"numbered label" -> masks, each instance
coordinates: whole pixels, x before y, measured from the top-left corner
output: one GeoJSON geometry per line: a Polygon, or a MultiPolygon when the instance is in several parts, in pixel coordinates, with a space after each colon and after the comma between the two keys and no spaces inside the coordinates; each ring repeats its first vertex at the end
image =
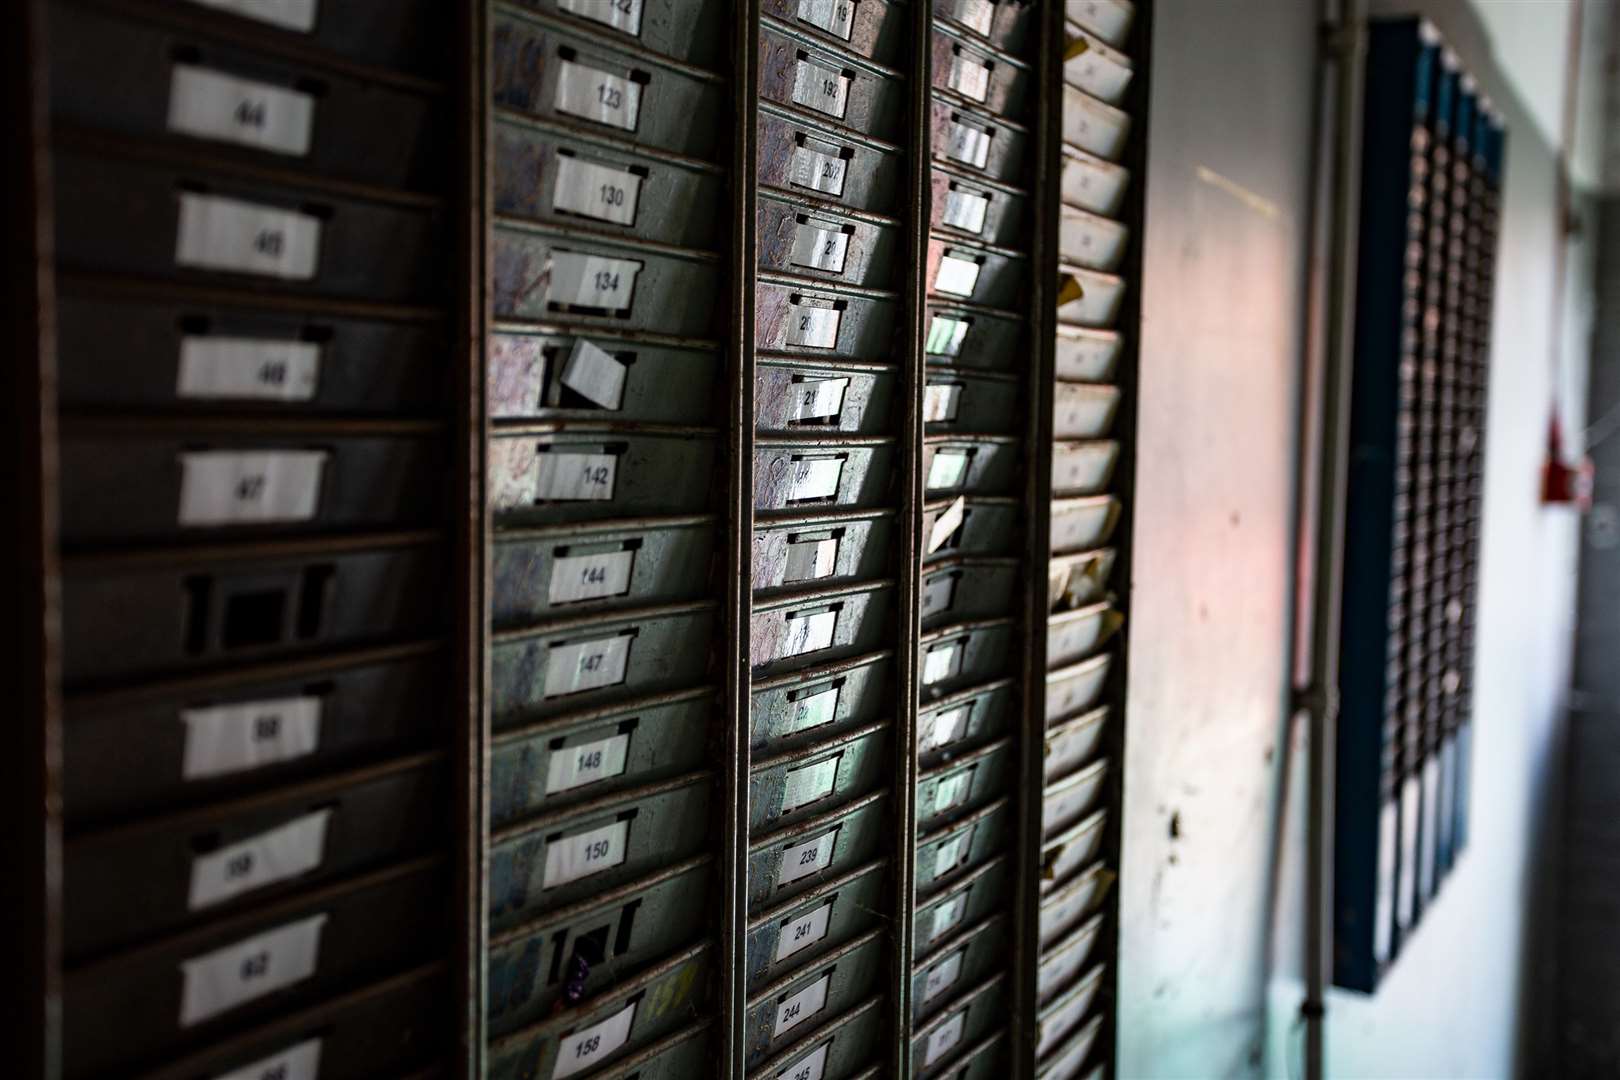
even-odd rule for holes
{"type": "Polygon", "coordinates": [[[819,1013],[825,1008],[831,977],[830,971],[809,985],[781,1001],[778,1006],[772,1036],[776,1038],[819,1013]]]}
{"type": "Polygon", "coordinates": [[[835,789],[840,760],[838,756],[792,770],[787,773],[784,784],[781,813],[786,814],[831,795],[835,789]]]}
{"type": "Polygon", "coordinates": [[[833,575],[836,569],[839,543],[838,539],[819,539],[788,544],[784,582],[791,583],[825,578],[833,575]]]}
{"type": "Polygon", "coordinates": [[[784,848],[776,883],[778,888],[788,885],[827,868],[831,863],[835,853],[838,829],[784,848]]]}
{"type": "Polygon", "coordinates": [[[822,940],[827,935],[833,903],[831,899],[809,912],[796,918],[790,919],[781,924],[775,959],[778,962],[822,940]]]}
{"type": "Polygon", "coordinates": [[[929,490],[947,489],[961,486],[967,477],[970,455],[966,450],[942,449],[935,453],[930,464],[927,480],[927,486],[929,490]]]}
{"type": "Polygon", "coordinates": [[[1069,16],[1079,21],[1112,44],[1117,46],[1122,43],[1131,23],[1133,10],[1129,4],[1118,3],[1113,0],[1083,0],[1069,6],[1069,16]]]}
{"type": "Polygon", "coordinates": [[[181,963],[182,993],[179,1019],[180,1027],[188,1027],[299,982],[313,975],[318,965],[321,930],[328,918],[324,912],[251,937],[196,958],[181,963]]]}
{"type": "Polygon", "coordinates": [[[938,878],[956,869],[966,858],[970,848],[971,830],[958,834],[941,843],[936,847],[933,862],[933,877],[938,878]]]}
{"type": "Polygon", "coordinates": [[[983,265],[976,259],[958,256],[947,253],[941,257],[937,268],[934,286],[936,291],[965,298],[973,295],[983,265]]]}
{"type": "Polygon", "coordinates": [[[328,809],[304,815],[279,827],[197,858],[192,863],[188,903],[188,909],[193,911],[227,901],[245,893],[298,877],[317,868],[322,861],[325,835],[332,811],[328,809]]]}
{"type": "Polygon", "coordinates": [[[187,336],[181,342],[176,393],[181,399],[297,401],[309,401],[315,396],[319,376],[320,346],[310,342],[187,336]]]}
{"type": "Polygon", "coordinates": [[[835,686],[800,698],[790,703],[790,715],[785,726],[784,734],[791,734],[817,727],[831,722],[836,718],[840,689],[835,686]]]}
{"type": "Polygon", "coordinates": [[[621,684],[625,679],[632,635],[625,634],[588,641],[573,642],[552,646],[548,652],[544,697],[548,698],[621,684]]]}
{"type": "Polygon", "coordinates": [[[538,454],[535,468],[534,497],[535,501],[611,501],[614,496],[618,458],[615,454],[589,454],[548,452],[538,454]]]}
{"type": "Polygon", "coordinates": [[[925,618],[935,614],[947,611],[952,607],[958,578],[953,571],[935,576],[925,581],[921,598],[921,616],[925,618]]]}
{"type": "Polygon", "coordinates": [[[941,549],[964,523],[966,510],[964,496],[957,496],[935,520],[930,529],[927,544],[927,553],[932,554],[941,549]]]}
{"type": "Polygon", "coordinates": [[[214,1080],[317,1080],[322,1042],[318,1037],[297,1044],[273,1055],[214,1078],[214,1080]]]}
{"type": "Polygon", "coordinates": [[[982,233],[990,203],[989,195],[953,186],[947,190],[942,222],[948,226],[960,229],[977,235],[982,233]]]}
{"type": "Polygon", "coordinates": [[[823,1080],[826,1063],[832,1044],[829,1040],[795,1063],[780,1071],[776,1075],[777,1080],[823,1080]]]}
{"type": "Polygon", "coordinates": [[[546,297],[549,304],[596,309],[611,312],[627,312],[631,309],[635,283],[643,265],[640,261],[602,257],[571,252],[557,251],[552,254],[546,297]]]}
{"type": "Polygon", "coordinates": [[[949,159],[983,170],[988,162],[992,134],[989,130],[953,120],[949,127],[946,153],[949,159]]]}
{"type": "Polygon", "coordinates": [[[831,349],[836,347],[841,320],[841,311],[836,308],[805,305],[795,305],[789,309],[786,341],[788,345],[810,348],[831,349]]]}
{"type": "Polygon", "coordinates": [[[303,156],[309,151],[314,112],[314,98],[308,94],[245,79],[196,66],[179,64],[173,68],[167,124],[170,131],[203,139],[233,143],[288,156],[303,156]]]}
{"type": "Polygon", "coordinates": [[[635,551],[622,551],[563,557],[554,560],[551,578],[548,588],[548,599],[551,604],[563,604],[624,595],[629,592],[635,551]]]}
{"type": "Polygon", "coordinates": [[[936,750],[957,742],[966,735],[972,707],[971,705],[963,705],[937,713],[933,716],[933,722],[923,748],[924,752],[936,750]]]}
{"type": "Polygon", "coordinates": [[[961,641],[954,641],[949,643],[931,648],[927,651],[924,661],[923,681],[926,686],[951,678],[959,671],[963,647],[961,641]]]}
{"type": "Polygon", "coordinates": [[[178,265],[200,269],[233,271],[288,280],[312,280],[316,274],[322,221],[313,216],[228,198],[181,192],[175,259],[178,265]]]}
{"type": "Polygon", "coordinates": [[[851,39],[855,0],[799,0],[796,18],[847,42],[851,39]]]}
{"type": "Polygon", "coordinates": [[[925,1002],[931,1001],[947,990],[957,982],[961,973],[966,951],[966,947],[958,950],[931,968],[926,975],[923,996],[925,1002]]]}
{"type": "Polygon", "coordinates": [[[233,13],[252,20],[294,31],[307,33],[315,27],[317,12],[317,0],[192,0],[197,4],[233,13]]]}
{"type": "Polygon", "coordinates": [[[934,908],[929,922],[928,940],[931,944],[955,929],[964,919],[967,906],[968,893],[964,892],[952,897],[934,908]]]}
{"type": "Polygon", "coordinates": [[[993,21],[994,7],[992,0],[956,0],[955,9],[955,17],[958,22],[985,36],[989,35],[993,21]]]}
{"type": "Polygon", "coordinates": [[[1396,842],[1398,818],[1396,801],[1390,800],[1384,804],[1380,817],[1378,860],[1378,874],[1375,901],[1375,919],[1373,929],[1373,955],[1381,963],[1388,960],[1391,951],[1395,905],[1396,842]]]}
{"type": "Polygon", "coordinates": [[[229,524],[302,522],[313,519],[318,507],[323,473],[328,454],[323,451],[194,451],[180,454],[181,484],[178,520],[181,526],[212,526],[229,524]]]}
{"type": "Polygon", "coordinates": [[[962,388],[961,384],[947,383],[931,383],[926,386],[923,407],[925,422],[948,422],[956,419],[962,388]]]}
{"type": "Polygon", "coordinates": [[[973,770],[969,768],[942,778],[936,783],[934,809],[936,813],[949,810],[966,803],[971,789],[973,770]]]}
{"type": "Polygon", "coordinates": [[[626,859],[629,821],[619,821],[572,836],[557,839],[547,844],[542,888],[548,889],[570,883],[619,866],[626,859]]]}
{"type": "Polygon", "coordinates": [[[793,102],[839,119],[845,116],[851,79],[841,70],[801,58],[796,66],[792,97],[793,102]]]}
{"type": "Polygon", "coordinates": [[[794,145],[790,161],[789,182],[793,185],[837,197],[843,193],[848,163],[836,145],[808,138],[794,145]]]}
{"type": "MultiPolygon", "coordinates": [[[[557,161],[557,176],[553,198],[553,210],[623,225],[632,225],[636,215],[642,178],[628,169],[587,161],[571,156],[558,156],[557,161]]],[[[593,0],[604,7],[603,0],[593,0]]]]}
{"type": "Polygon", "coordinates": [[[580,394],[603,409],[618,410],[621,406],[628,368],[609,353],[583,338],[575,340],[560,377],[562,385],[580,394]]]}
{"type": "Polygon", "coordinates": [[[931,1067],[942,1059],[960,1043],[965,1028],[968,1010],[964,1009],[953,1014],[934,1029],[927,1038],[924,1054],[924,1067],[931,1067]]]}
{"type": "Polygon", "coordinates": [[[837,496],[844,461],[843,457],[819,457],[815,458],[795,458],[792,463],[794,472],[788,497],[789,502],[829,499],[837,496]]]}
{"type": "Polygon", "coordinates": [[[925,348],[927,354],[951,357],[958,357],[963,342],[970,327],[970,322],[941,315],[933,315],[930,321],[925,348]]]}
{"type": "Polygon", "coordinates": [[[545,794],[554,795],[623,774],[626,768],[629,733],[624,733],[603,739],[553,750],[549,759],[545,794]]]}
{"type": "Polygon", "coordinates": [[[558,111],[608,126],[634,132],[637,125],[642,87],[639,83],[568,60],[558,62],[558,83],[555,100],[558,111]]]}
{"type": "Polygon", "coordinates": [[[833,641],[837,623],[838,611],[834,609],[815,612],[793,612],[786,615],[786,632],[779,658],[791,657],[821,650],[830,647],[833,641]]]}
{"type": "Polygon", "coordinates": [[[959,50],[953,53],[947,79],[949,88],[980,104],[987,100],[991,73],[991,65],[959,50]]]}
{"type": "Polygon", "coordinates": [[[639,36],[644,0],[558,0],[559,9],[608,26],[632,36],[639,36]]]}
{"type": "Polygon", "coordinates": [[[186,729],[182,765],[183,779],[199,780],[261,768],[307,756],[317,749],[322,708],[321,698],[306,696],[183,710],[180,715],[186,729]]]}
{"type": "Polygon", "coordinates": [[[608,1018],[583,1030],[563,1038],[560,1043],[556,1063],[551,1074],[554,1080],[576,1075],[620,1049],[629,1041],[636,1010],[636,1003],[632,1002],[608,1018]]]}
{"type": "Polygon", "coordinates": [[[791,247],[790,262],[795,265],[840,274],[845,266],[849,237],[837,223],[808,219],[796,223],[791,247]]]}

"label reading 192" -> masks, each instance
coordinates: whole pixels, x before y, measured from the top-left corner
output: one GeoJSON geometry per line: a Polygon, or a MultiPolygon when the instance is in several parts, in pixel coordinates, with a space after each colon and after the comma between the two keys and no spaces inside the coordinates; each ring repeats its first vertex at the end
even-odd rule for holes
{"type": "Polygon", "coordinates": [[[838,69],[825,66],[806,59],[800,59],[796,66],[792,97],[793,102],[842,120],[846,112],[851,79],[838,69]]]}

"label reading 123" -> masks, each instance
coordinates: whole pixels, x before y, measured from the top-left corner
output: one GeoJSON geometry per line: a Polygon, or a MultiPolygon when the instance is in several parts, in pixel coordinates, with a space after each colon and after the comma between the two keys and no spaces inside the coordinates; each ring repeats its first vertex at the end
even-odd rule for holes
{"type": "Polygon", "coordinates": [[[637,127],[642,86],[631,79],[607,73],[572,61],[563,60],[558,63],[558,80],[555,102],[558,111],[609,126],[633,132],[637,127]]]}

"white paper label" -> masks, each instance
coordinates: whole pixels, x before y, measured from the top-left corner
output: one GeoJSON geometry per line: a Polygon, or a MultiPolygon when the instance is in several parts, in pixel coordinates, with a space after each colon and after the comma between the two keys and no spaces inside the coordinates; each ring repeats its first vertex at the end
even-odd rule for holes
{"type": "Polygon", "coordinates": [[[925,580],[921,597],[921,616],[925,618],[935,614],[949,610],[952,605],[957,582],[956,574],[947,572],[925,580]]]}
{"type": "Polygon", "coordinates": [[[825,1007],[831,976],[830,972],[808,986],[781,1001],[778,1006],[772,1037],[777,1037],[818,1013],[825,1007]]]}
{"type": "Polygon", "coordinates": [[[644,0],[558,0],[559,9],[608,26],[633,36],[639,36],[644,0]]]}
{"type": "Polygon", "coordinates": [[[957,413],[960,396],[963,388],[960,384],[934,383],[926,385],[923,408],[925,422],[941,422],[955,420],[957,413]]]}
{"type": "Polygon", "coordinates": [[[934,287],[937,291],[961,297],[970,297],[973,293],[982,268],[978,260],[946,254],[939,261],[934,287]]]}
{"type": "Polygon", "coordinates": [[[791,184],[834,196],[842,196],[848,163],[837,146],[805,137],[802,143],[796,143],[791,154],[789,178],[791,184]]]}
{"type": "Polygon", "coordinates": [[[798,458],[793,461],[794,474],[788,498],[788,502],[795,502],[831,498],[837,495],[843,464],[843,457],[826,457],[822,458],[798,458]]]}
{"type": "Polygon", "coordinates": [[[635,283],[643,264],[636,260],[610,258],[556,250],[551,257],[551,267],[546,296],[547,302],[565,306],[584,307],[612,312],[625,311],[631,309],[635,283]]]}
{"type": "Polygon", "coordinates": [[[322,1039],[316,1038],[304,1041],[268,1057],[218,1076],[213,1080],[318,1080],[322,1039]]]}
{"type": "Polygon", "coordinates": [[[839,756],[789,771],[785,779],[781,809],[783,815],[831,795],[835,789],[840,761],[839,756]]]}
{"type": "Polygon", "coordinates": [[[322,222],[314,216],[223,197],[181,192],[175,259],[178,265],[213,270],[235,271],[290,280],[310,280],[315,276],[322,222]]]}
{"type": "Polygon", "coordinates": [[[562,747],[553,751],[549,759],[545,791],[548,796],[571,790],[605,779],[621,775],[625,771],[630,734],[626,733],[586,743],[562,747]]]}
{"type": "Polygon", "coordinates": [[[1405,779],[1401,792],[1400,833],[1401,867],[1397,879],[1396,910],[1396,925],[1404,930],[1411,926],[1415,915],[1417,847],[1418,826],[1420,805],[1420,783],[1416,776],[1405,779]]]}
{"type": "Polygon", "coordinates": [[[637,1002],[631,1002],[608,1018],[563,1038],[559,1046],[556,1062],[551,1075],[556,1080],[576,1075],[624,1046],[630,1038],[637,1002]]]}
{"type": "Polygon", "coordinates": [[[930,1067],[939,1061],[959,1043],[965,1029],[967,1010],[962,1009],[952,1015],[932,1031],[928,1037],[924,1053],[924,1066],[930,1067]]]}
{"type": "Polygon", "coordinates": [[[321,347],[310,342],[187,336],[181,342],[176,394],[179,398],[308,401],[316,395],[321,347]]]}
{"type": "Polygon", "coordinates": [[[318,963],[321,930],[328,917],[323,912],[254,936],[180,964],[183,984],[179,1026],[188,1027],[256,999],[295,984],[313,975],[318,963]]]}
{"type": "Polygon", "coordinates": [[[977,234],[982,233],[990,202],[988,195],[953,187],[947,191],[943,215],[943,224],[977,234]]]}
{"type": "Polygon", "coordinates": [[[970,327],[967,321],[940,315],[933,315],[930,322],[925,349],[928,354],[955,357],[959,355],[961,346],[970,327]]]}
{"type": "Polygon", "coordinates": [[[193,859],[187,908],[193,911],[227,901],[241,894],[300,876],[317,868],[323,858],[325,834],[332,810],[320,810],[295,819],[274,829],[193,859]]]}
{"type": "Polygon", "coordinates": [[[993,0],[956,0],[955,15],[957,21],[983,35],[988,35],[991,29],[993,16],[993,0]]]}
{"type": "Polygon", "coordinates": [[[948,79],[948,87],[977,102],[983,103],[988,95],[990,76],[990,65],[959,51],[953,54],[948,79]]]}
{"type": "Polygon", "coordinates": [[[1389,959],[1391,950],[1395,903],[1395,888],[1394,881],[1396,862],[1397,822],[1397,803],[1392,799],[1384,804],[1380,817],[1378,860],[1378,873],[1373,932],[1373,956],[1381,964],[1389,959]]]}
{"type": "Polygon", "coordinates": [[[776,1074],[777,1080],[823,1080],[826,1061],[832,1044],[830,1040],[823,1043],[797,1062],[776,1074]]]}
{"type": "Polygon", "coordinates": [[[782,887],[825,869],[831,864],[836,848],[838,830],[835,829],[811,839],[784,848],[777,878],[777,888],[782,887]]]}
{"type": "Polygon", "coordinates": [[[787,335],[787,344],[802,347],[831,349],[836,347],[842,313],[837,308],[797,305],[790,311],[787,335]]]}
{"type": "Polygon", "coordinates": [[[317,10],[317,0],[193,0],[194,3],[226,11],[264,23],[299,32],[309,32],[315,25],[317,10]]]}
{"type": "Polygon", "coordinates": [[[631,550],[555,558],[548,588],[548,599],[551,604],[562,604],[600,598],[624,595],[629,591],[635,552],[631,550]]]}
{"type": "Polygon", "coordinates": [[[836,716],[838,699],[840,690],[835,686],[803,697],[792,702],[793,714],[787,725],[786,734],[796,733],[832,722],[836,716]]]}
{"type": "Polygon", "coordinates": [[[965,496],[959,496],[937,517],[929,533],[927,553],[932,554],[940,549],[961,526],[965,518],[965,496]]]}
{"type": "Polygon", "coordinates": [[[931,490],[950,488],[960,486],[966,478],[970,457],[968,451],[960,450],[942,449],[935,453],[930,464],[926,486],[931,490]]]}
{"type": "Polygon", "coordinates": [[[947,158],[981,169],[987,165],[992,136],[989,131],[954,120],[950,125],[947,148],[947,158]]]}
{"type": "Polygon", "coordinates": [[[930,734],[923,747],[925,752],[941,748],[961,739],[966,733],[972,705],[963,705],[935,714],[930,734]]]}
{"type": "Polygon", "coordinates": [[[793,384],[794,408],[792,419],[798,421],[835,417],[841,412],[844,397],[850,380],[846,377],[803,381],[793,384]]]}
{"type": "Polygon", "coordinates": [[[819,579],[831,576],[836,568],[839,542],[835,539],[822,539],[788,544],[784,582],[789,583],[819,579]]]}
{"type": "Polygon", "coordinates": [[[298,522],[311,520],[316,514],[327,453],[323,451],[220,451],[190,451],[179,455],[182,472],[178,522],[184,526],[208,526],[239,523],[298,522]]]}
{"type": "Polygon", "coordinates": [[[822,222],[813,219],[796,223],[789,261],[795,265],[841,274],[844,267],[847,253],[848,236],[837,223],[822,222]]]}
{"type": "Polygon", "coordinates": [[[173,67],[167,125],[170,131],[203,139],[233,143],[288,156],[303,156],[309,151],[315,101],[309,94],[236,77],[192,65],[177,64],[173,67]]]}
{"type": "Polygon", "coordinates": [[[539,453],[534,476],[534,499],[553,501],[612,501],[615,491],[617,454],[539,453]]]}
{"type": "Polygon", "coordinates": [[[806,914],[786,921],[781,925],[775,958],[778,962],[822,940],[827,934],[833,902],[829,900],[806,914]]]}
{"type": "Polygon", "coordinates": [[[936,783],[934,809],[936,813],[952,809],[966,802],[971,788],[973,769],[969,768],[942,778],[936,783]]]}
{"type": "Polygon", "coordinates": [[[576,881],[622,864],[626,857],[630,822],[618,821],[576,835],[560,838],[547,845],[542,888],[547,889],[576,881]]]}
{"type": "Polygon", "coordinates": [[[551,647],[548,653],[544,697],[548,698],[620,684],[624,680],[633,637],[627,633],[594,640],[567,643],[551,647]]]}
{"type": "Polygon", "coordinates": [[[557,159],[557,175],[553,197],[553,210],[617,224],[629,225],[634,222],[638,206],[641,177],[627,169],[583,160],[577,157],[559,155],[557,159]]]}
{"type": "Polygon", "coordinates": [[[321,698],[306,696],[183,710],[180,717],[186,728],[181,775],[189,781],[251,770],[309,755],[317,748],[322,707],[321,698]]]}
{"type": "Polygon", "coordinates": [[[787,632],[780,657],[790,657],[821,650],[832,645],[837,622],[838,611],[834,609],[810,613],[789,613],[786,617],[787,632]]]}
{"type": "Polygon", "coordinates": [[[924,1002],[931,1001],[956,983],[960,976],[966,951],[965,947],[958,950],[930,969],[926,976],[924,990],[924,1002]]]}
{"type": "Polygon", "coordinates": [[[931,915],[928,941],[932,943],[945,935],[958,926],[963,921],[966,911],[968,896],[965,891],[936,906],[931,915]]]}
{"type": "Polygon", "coordinates": [[[616,410],[620,408],[628,369],[609,353],[580,337],[575,342],[565,363],[560,378],[562,385],[573,390],[604,409],[616,410]]]}
{"type": "Polygon", "coordinates": [[[563,60],[558,63],[559,74],[555,102],[558,111],[623,130],[634,131],[637,125],[642,87],[639,83],[571,61],[563,60]]]}
{"type": "Polygon", "coordinates": [[[951,677],[959,670],[962,641],[954,641],[949,643],[929,649],[926,654],[924,662],[923,681],[926,686],[951,677]]]}
{"type": "Polygon", "coordinates": [[[825,66],[806,59],[800,59],[797,64],[791,101],[842,120],[846,110],[848,94],[851,80],[838,69],[825,66]]]}
{"type": "Polygon", "coordinates": [[[855,0],[799,0],[797,11],[798,19],[846,41],[851,38],[855,0]]]}
{"type": "Polygon", "coordinates": [[[965,858],[970,848],[971,830],[954,836],[938,845],[935,850],[933,865],[933,877],[938,878],[954,870],[965,858]]]}

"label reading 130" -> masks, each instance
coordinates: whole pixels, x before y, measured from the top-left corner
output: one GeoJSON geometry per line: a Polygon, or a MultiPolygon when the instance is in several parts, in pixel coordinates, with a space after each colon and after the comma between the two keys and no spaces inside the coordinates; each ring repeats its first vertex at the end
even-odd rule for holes
{"type": "Polygon", "coordinates": [[[635,220],[642,178],[627,169],[592,162],[571,156],[558,156],[557,161],[557,176],[553,198],[553,210],[622,225],[631,225],[635,220]]]}

